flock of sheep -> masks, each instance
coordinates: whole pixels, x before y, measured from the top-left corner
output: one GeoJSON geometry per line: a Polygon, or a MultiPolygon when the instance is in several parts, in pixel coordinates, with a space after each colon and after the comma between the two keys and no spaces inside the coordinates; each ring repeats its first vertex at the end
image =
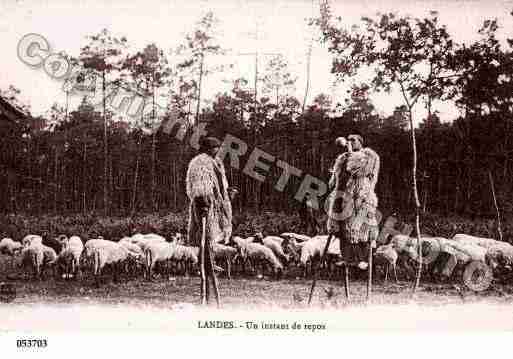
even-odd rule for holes
{"type": "MultiPolygon", "coordinates": [[[[129,237],[125,237],[116,242],[100,237],[83,242],[80,237],[62,235],[55,239],[47,238],[37,235],[27,235],[19,242],[6,237],[0,241],[0,253],[12,256],[17,269],[38,279],[51,273],[57,278],[78,278],[87,274],[93,276],[98,285],[101,276],[109,270],[116,282],[122,276],[143,276],[149,280],[153,279],[157,272],[163,279],[171,274],[196,275],[197,271],[199,248],[185,245],[182,235],[178,233],[167,239],[157,234],[138,234],[129,237]]],[[[245,238],[235,236],[226,244],[215,243],[212,247],[216,265],[214,270],[224,272],[230,279],[235,264],[241,273],[256,272],[279,278],[286,271],[299,268],[305,278],[317,269],[329,277],[338,273],[336,264],[341,260],[340,254],[339,239],[333,238],[322,263],[321,258],[328,236],[320,235],[312,237],[295,233],[284,233],[274,236],[263,236],[260,232],[251,237],[245,238]]],[[[450,277],[454,267],[479,260],[493,270],[510,270],[513,259],[513,246],[505,242],[458,233],[451,239],[436,237],[422,237],[422,254],[427,258],[425,270],[450,277]]],[[[418,239],[402,235],[394,235],[387,244],[378,246],[374,251],[375,264],[385,264],[385,281],[390,268],[397,282],[397,266],[407,273],[411,271],[413,262],[418,259],[418,239]]]]}

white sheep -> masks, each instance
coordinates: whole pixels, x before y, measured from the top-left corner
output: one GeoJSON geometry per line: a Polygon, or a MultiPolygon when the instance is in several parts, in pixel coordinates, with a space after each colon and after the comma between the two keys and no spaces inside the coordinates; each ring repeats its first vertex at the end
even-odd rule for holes
{"type": "Polygon", "coordinates": [[[139,246],[142,250],[144,252],[147,246],[151,243],[165,243],[166,239],[163,237],[159,235],[151,233],[147,234],[143,234],[137,233],[131,237],[131,241],[139,246]]]}
{"type": "MultiPolygon", "coordinates": [[[[459,240],[448,239],[441,237],[422,237],[421,240],[423,249],[430,247],[430,252],[422,256],[427,258],[431,257],[435,259],[429,266],[434,272],[440,271],[442,275],[449,277],[458,263],[465,264],[471,261],[485,261],[486,247],[480,246],[474,242],[470,242],[459,240]],[[439,258],[444,258],[443,264],[439,258]]],[[[405,255],[409,258],[417,261],[418,257],[418,252],[417,239],[402,235],[397,235],[392,238],[391,243],[401,259],[401,255],[405,255]]],[[[404,263],[411,273],[412,269],[408,267],[406,260],[404,263]]]]}
{"type": "Polygon", "coordinates": [[[175,248],[173,256],[172,255],[171,261],[176,261],[177,265],[182,264],[184,268],[184,272],[187,276],[188,272],[188,269],[193,267],[198,264],[199,251],[199,247],[180,245],[182,244],[175,244],[175,248]]]}
{"type": "Polygon", "coordinates": [[[507,269],[511,270],[513,266],[513,246],[505,241],[500,243],[489,247],[485,256],[485,261],[493,270],[500,269],[502,270],[507,269]]]}
{"type": "Polygon", "coordinates": [[[55,251],[51,248],[37,242],[35,242],[23,248],[21,254],[22,266],[26,267],[30,267],[33,271],[34,277],[36,279],[40,279],[46,268],[52,266],[55,262],[57,258],[55,251]]]}
{"type": "Polygon", "coordinates": [[[227,275],[228,279],[231,279],[231,266],[233,262],[239,253],[239,252],[236,248],[229,246],[217,243],[213,244],[213,249],[215,261],[224,261],[226,264],[227,275]]]}
{"type": "MultiPolygon", "coordinates": [[[[320,235],[314,237],[307,241],[303,243],[301,247],[300,264],[304,271],[302,276],[306,277],[308,272],[308,267],[310,267],[310,273],[313,271],[314,263],[319,262],[323,253],[329,235],[320,235]]],[[[340,259],[340,242],[338,238],[332,237],[327,253],[328,257],[327,267],[331,262],[331,258],[340,259]]]]}
{"type": "Polygon", "coordinates": [[[457,234],[453,236],[452,240],[461,243],[474,245],[478,245],[482,247],[488,248],[495,245],[503,243],[503,242],[490,238],[478,237],[465,234],[457,234]]]}
{"type": "Polygon", "coordinates": [[[130,237],[124,237],[117,243],[124,247],[136,258],[142,258],[144,255],[144,253],[140,246],[136,244],[131,241],[130,237]]]}
{"type": "Polygon", "coordinates": [[[261,244],[252,242],[247,239],[245,240],[239,237],[234,237],[233,240],[237,245],[240,249],[241,257],[244,262],[248,260],[252,263],[261,263],[263,270],[264,264],[269,264],[272,269],[274,274],[281,274],[283,270],[283,266],[271,249],[261,244]]]}
{"type": "Polygon", "coordinates": [[[83,241],[77,236],[72,236],[69,238],[65,237],[60,237],[60,241],[62,245],[62,249],[58,256],[57,262],[63,264],[65,269],[65,274],[68,278],[71,273],[75,279],[80,272],[80,258],[84,249],[83,241]]]}
{"type": "Polygon", "coordinates": [[[22,243],[23,247],[27,247],[34,243],[37,244],[42,244],[43,239],[41,236],[37,235],[27,235],[22,239],[22,243]]]}
{"type": "Polygon", "coordinates": [[[169,261],[176,258],[176,249],[177,245],[175,243],[159,242],[147,242],[144,249],[145,258],[146,274],[147,279],[150,280],[152,279],[152,272],[157,262],[169,261]]]}
{"type": "Polygon", "coordinates": [[[285,232],[280,235],[280,237],[287,238],[291,239],[290,238],[294,239],[298,242],[305,242],[311,239],[312,237],[306,235],[294,233],[292,232],[285,232]]]}
{"type": "Polygon", "coordinates": [[[104,267],[108,264],[113,266],[114,281],[117,281],[118,276],[121,271],[121,267],[130,255],[128,250],[118,243],[102,239],[91,239],[84,245],[83,258],[92,261],[92,271],[97,284],[104,267]]]}
{"type": "Polygon", "coordinates": [[[23,247],[21,243],[19,242],[14,241],[10,238],[3,238],[0,242],[0,253],[5,254],[12,256],[13,256],[21,251],[23,247]]]}
{"type": "Polygon", "coordinates": [[[267,247],[270,248],[282,263],[288,264],[290,258],[284,251],[282,245],[284,239],[279,237],[273,236],[269,236],[263,237],[262,233],[257,233],[254,238],[253,242],[262,244],[267,247]]]}
{"type": "Polygon", "coordinates": [[[393,272],[396,284],[398,282],[397,275],[397,269],[396,271],[398,256],[398,254],[391,243],[386,245],[382,245],[377,248],[375,254],[376,264],[379,264],[380,262],[384,262],[386,266],[385,271],[385,283],[388,282],[388,276],[390,267],[392,267],[393,272]]]}

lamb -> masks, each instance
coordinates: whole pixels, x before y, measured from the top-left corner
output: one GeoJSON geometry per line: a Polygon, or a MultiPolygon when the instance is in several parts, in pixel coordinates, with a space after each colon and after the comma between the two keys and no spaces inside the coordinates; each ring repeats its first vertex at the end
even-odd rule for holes
{"type": "Polygon", "coordinates": [[[247,261],[248,260],[253,263],[260,262],[263,267],[266,263],[270,265],[275,275],[280,275],[283,270],[283,266],[271,249],[261,244],[255,243],[252,242],[239,237],[233,237],[233,241],[236,243],[240,250],[240,254],[243,261],[247,261]]]}
{"type": "Polygon", "coordinates": [[[65,275],[69,277],[71,273],[75,279],[80,272],[80,258],[84,249],[83,241],[77,236],[73,236],[69,238],[65,237],[61,237],[59,240],[62,244],[62,249],[57,258],[57,262],[63,264],[65,269],[65,275]]]}
{"type": "Polygon", "coordinates": [[[231,265],[239,253],[237,249],[230,246],[225,245],[217,243],[213,244],[213,249],[215,261],[225,261],[226,265],[227,275],[228,279],[231,279],[231,265]]]}
{"type": "Polygon", "coordinates": [[[23,247],[21,243],[13,241],[11,238],[3,238],[0,242],[0,253],[5,254],[12,256],[13,256],[21,251],[23,247]]]}
{"type": "Polygon", "coordinates": [[[21,265],[27,267],[31,267],[33,271],[34,277],[36,279],[41,279],[41,275],[47,267],[52,266],[55,262],[57,258],[55,251],[51,248],[38,243],[39,242],[34,242],[23,249],[21,253],[22,262],[21,265]]]}
{"type": "Polygon", "coordinates": [[[27,247],[34,243],[41,244],[42,244],[43,239],[41,236],[37,235],[27,235],[22,239],[22,243],[23,247],[27,247]]]}

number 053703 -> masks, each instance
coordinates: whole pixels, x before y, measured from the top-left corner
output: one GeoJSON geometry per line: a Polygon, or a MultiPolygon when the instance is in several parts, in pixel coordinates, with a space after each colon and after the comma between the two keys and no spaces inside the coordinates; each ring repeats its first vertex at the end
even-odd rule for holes
{"type": "Polygon", "coordinates": [[[17,348],[46,348],[47,346],[47,340],[45,339],[17,339],[16,342],[17,348]]]}

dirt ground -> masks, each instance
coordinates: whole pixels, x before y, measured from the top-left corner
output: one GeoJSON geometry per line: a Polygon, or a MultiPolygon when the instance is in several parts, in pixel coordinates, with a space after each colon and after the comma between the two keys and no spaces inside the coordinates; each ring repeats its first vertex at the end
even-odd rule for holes
{"type": "MultiPolygon", "coordinates": [[[[0,255],[0,282],[11,283],[16,287],[16,297],[13,303],[22,304],[111,304],[153,306],[160,308],[170,308],[181,303],[199,304],[199,278],[178,276],[169,278],[157,278],[151,282],[141,278],[131,279],[123,278],[116,284],[109,275],[103,277],[100,287],[96,286],[92,278],[87,277],[77,280],[64,280],[49,278],[38,281],[26,278],[26,274],[16,271],[11,258],[0,255]]],[[[224,308],[244,309],[248,308],[285,309],[296,309],[305,308],[312,280],[296,277],[288,277],[278,280],[266,277],[260,279],[253,275],[235,276],[230,280],[220,276],[219,285],[224,308]]],[[[493,284],[487,290],[477,293],[469,290],[461,283],[440,284],[423,282],[413,299],[411,295],[412,282],[403,280],[396,284],[392,281],[385,283],[379,275],[374,281],[372,303],[376,305],[403,304],[414,302],[424,305],[437,306],[447,304],[480,303],[513,304],[513,286],[493,284]]],[[[345,299],[343,284],[340,279],[329,280],[323,279],[318,281],[313,302],[316,307],[337,308],[364,303],[366,291],[365,277],[351,281],[350,302],[345,299]]]]}

